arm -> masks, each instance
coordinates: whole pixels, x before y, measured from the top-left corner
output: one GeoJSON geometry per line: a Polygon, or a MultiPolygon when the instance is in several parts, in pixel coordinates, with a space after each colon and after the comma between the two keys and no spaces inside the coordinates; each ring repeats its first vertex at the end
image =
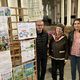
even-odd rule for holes
{"type": "Polygon", "coordinates": [[[50,57],[53,52],[52,49],[52,43],[54,39],[53,38],[52,36],[49,42],[49,53],[50,57]]]}
{"type": "Polygon", "coordinates": [[[66,50],[65,59],[67,60],[69,56],[68,53],[68,40],[66,36],[65,37],[65,43],[66,41],[65,46],[65,52],[66,50]]]}

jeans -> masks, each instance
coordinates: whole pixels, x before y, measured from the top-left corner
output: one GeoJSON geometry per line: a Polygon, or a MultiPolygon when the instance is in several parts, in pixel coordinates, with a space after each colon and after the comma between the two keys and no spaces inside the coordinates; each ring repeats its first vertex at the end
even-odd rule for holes
{"type": "Polygon", "coordinates": [[[71,70],[72,80],[76,80],[76,66],[77,66],[79,74],[79,80],[80,80],[80,57],[74,56],[71,55],[70,60],[71,58],[71,70]]]}

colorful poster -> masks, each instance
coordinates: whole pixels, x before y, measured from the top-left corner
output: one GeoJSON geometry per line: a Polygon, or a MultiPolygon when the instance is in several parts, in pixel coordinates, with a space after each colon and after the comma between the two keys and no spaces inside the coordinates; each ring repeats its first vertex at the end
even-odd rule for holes
{"type": "Polygon", "coordinates": [[[17,24],[18,28],[18,36],[19,40],[25,39],[34,38],[36,37],[36,27],[35,23],[19,23],[17,24]]]}
{"type": "Polygon", "coordinates": [[[23,80],[23,66],[21,65],[19,66],[18,66],[14,68],[13,69],[13,80],[23,80]]]}
{"type": "Polygon", "coordinates": [[[34,70],[34,64],[32,63],[26,63],[28,64],[24,64],[23,67],[24,73],[23,74],[24,78],[28,77],[29,76],[33,76],[34,70]]]}
{"type": "Polygon", "coordinates": [[[2,80],[11,80],[12,76],[12,65],[10,51],[10,47],[9,38],[8,31],[7,18],[3,16],[0,16],[0,72],[2,80]]]}
{"type": "Polygon", "coordinates": [[[11,15],[11,11],[9,7],[0,7],[0,16],[10,16],[11,15]]]}
{"type": "Polygon", "coordinates": [[[24,62],[34,59],[34,55],[35,57],[34,52],[34,39],[26,41],[21,41],[21,50],[22,62],[24,62]]]}

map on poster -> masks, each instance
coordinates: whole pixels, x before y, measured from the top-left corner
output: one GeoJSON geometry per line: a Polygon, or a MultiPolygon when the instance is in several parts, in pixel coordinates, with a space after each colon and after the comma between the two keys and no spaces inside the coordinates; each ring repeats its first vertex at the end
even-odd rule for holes
{"type": "Polygon", "coordinates": [[[10,16],[11,15],[11,11],[9,7],[0,7],[0,16],[10,16]]]}
{"type": "Polygon", "coordinates": [[[31,38],[35,38],[36,36],[36,27],[35,23],[19,23],[17,24],[18,28],[18,36],[19,40],[27,39],[31,38]]]}
{"type": "Polygon", "coordinates": [[[35,57],[34,52],[34,39],[30,40],[24,41],[19,42],[21,43],[21,50],[22,62],[24,62],[34,59],[34,55],[35,57]]]}

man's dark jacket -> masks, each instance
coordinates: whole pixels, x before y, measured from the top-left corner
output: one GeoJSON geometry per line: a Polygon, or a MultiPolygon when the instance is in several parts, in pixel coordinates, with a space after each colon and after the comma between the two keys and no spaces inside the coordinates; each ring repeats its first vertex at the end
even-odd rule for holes
{"type": "Polygon", "coordinates": [[[48,38],[48,33],[44,31],[41,32],[43,33],[39,33],[37,32],[36,45],[37,56],[40,56],[38,57],[43,56],[47,56],[47,50],[48,38]]]}

